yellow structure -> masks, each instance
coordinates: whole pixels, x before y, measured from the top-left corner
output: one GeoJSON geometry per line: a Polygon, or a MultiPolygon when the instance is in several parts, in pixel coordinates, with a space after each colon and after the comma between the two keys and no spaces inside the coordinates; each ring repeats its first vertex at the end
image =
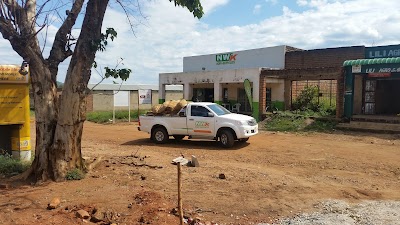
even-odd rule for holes
{"type": "Polygon", "coordinates": [[[29,70],[28,65],[23,64],[23,66],[15,65],[0,65],[0,149],[2,149],[11,152],[13,157],[22,160],[30,160],[31,156],[30,120],[29,97],[29,70]]]}

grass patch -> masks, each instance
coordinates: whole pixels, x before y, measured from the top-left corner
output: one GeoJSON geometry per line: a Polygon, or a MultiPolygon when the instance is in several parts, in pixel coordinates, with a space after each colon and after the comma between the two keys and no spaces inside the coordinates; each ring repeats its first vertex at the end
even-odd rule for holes
{"type": "Polygon", "coordinates": [[[270,131],[286,131],[291,132],[306,131],[329,132],[334,130],[337,124],[337,122],[331,117],[324,117],[327,116],[323,113],[309,111],[301,112],[298,111],[294,112],[286,111],[282,111],[284,112],[279,112],[268,116],[265,121],[265,128],[270,131]],[[328,119],[321,119],[326,118],[328,119]]]}
{"type": "Polygon", "coordinates": [[[80,169],[74,168],[76,169],[73,169],[67,172],[66,176],[64,177],[68,180],[80,180],[84,178],[85,176],[84,171],[83,173],[80,169]]]}
{"type": "MultiPolygon", "coordinates": [[[[105,123],[112,122],[113,118],[113,112],[111,111],[96,111],[94,112],[87,112],[86,117],[87,121],[89,121],[97,123],[105,123]]],[[[129,112],[127,111],[116,111],[115,114],[115,120],[118,121],[128,121],[129,117],[129,112]]],[[[137,120],[138,118],[138,112],[136,111],[131,111],[131,112],[130,116],[131,120],[137,120]]],[[[143,110],[143,112],[141,109],[140,114],[144,114],[148,111],[143,110]]]]}
{"type": "Polygon", "coordinates": [[[6,154],[7,155],[0,155],[0,174],[7,176],[13,176],[21,173],[27,170],[30,166],[32,162],[30,161],[22,161],[15,159],[13,159],[10,155],[6,154]]]}

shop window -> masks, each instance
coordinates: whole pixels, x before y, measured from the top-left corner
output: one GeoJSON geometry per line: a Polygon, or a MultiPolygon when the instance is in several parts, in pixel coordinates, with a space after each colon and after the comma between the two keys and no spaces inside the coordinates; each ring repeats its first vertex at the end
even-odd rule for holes
{"type": "Polygon", "coordinates": [[[214,89],[212,88],[194,88],[193,91],[192,101],[195,102],[214,102],[214,89]]]}

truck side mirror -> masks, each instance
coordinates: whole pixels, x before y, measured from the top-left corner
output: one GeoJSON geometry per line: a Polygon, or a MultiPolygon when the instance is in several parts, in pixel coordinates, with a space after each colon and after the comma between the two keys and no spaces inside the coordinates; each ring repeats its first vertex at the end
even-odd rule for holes
{"type": "Polygon", "coordinates": [[[180,111],[178,115],[180,116],[178,117],[185,117],[185,112],[183,111],[181,113],[180,111]]]}
{"type": "Polygon", "coordinates": [[[214,114],[210,112],[208,112],[207,115],[207,117],[214,117],[214,114]]]}

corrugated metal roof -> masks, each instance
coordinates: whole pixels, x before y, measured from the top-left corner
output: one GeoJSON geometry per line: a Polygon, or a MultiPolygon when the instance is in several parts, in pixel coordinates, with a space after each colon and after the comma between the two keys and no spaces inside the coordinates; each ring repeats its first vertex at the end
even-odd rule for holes
{"type": "Polygon", "coordinates": [[[363,65],[380,64],[389,64],[400,63],[400,57],[397,57],[393,58],[384,58],[366,59],[348,60],[346,60],[343,64],[343,66],[363,65]]]}
{"type": "MultiPolygon", "coordinates": [[[[146,89],[157,90],[158,92],[159,86],[157,85],[141,85],[125,84],[119,85],[121,84],[98,84],[96,87],[96,84],[88,84],[88,88],[90,89],[97,90],[103,90],[103,91],[107,90],[111,90],[118,91],[116,90],[127,91],[133,91],[141,89],[146,89]],[[94,89],[92,88],[95,87],[94,89]]],[[[183,86],[181,85],[167,85],[166,88],[167,91],[181,91],[183,90],[183,86]]]]}

